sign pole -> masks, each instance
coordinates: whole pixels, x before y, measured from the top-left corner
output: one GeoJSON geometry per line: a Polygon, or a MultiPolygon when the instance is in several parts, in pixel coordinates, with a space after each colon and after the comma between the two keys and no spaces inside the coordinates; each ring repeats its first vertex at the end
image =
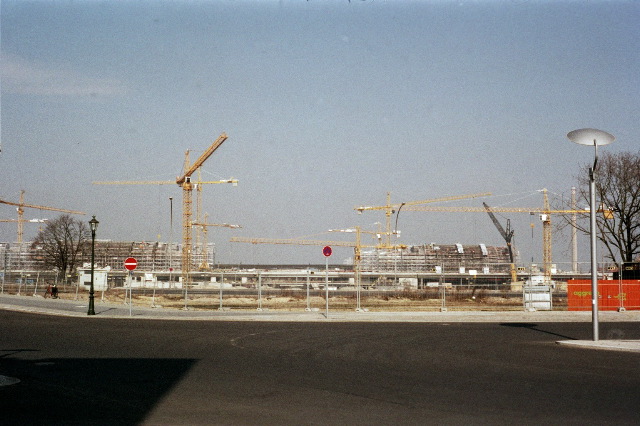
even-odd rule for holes
{"type": "Polygon", "coordinates": [[[156,307],[155,303],[156,287],[157,279],[157,275],[154,280],[153,286],[153,290],[152,301],[151,307],[154,308],[156,307]]]}
{"type": "Polygon", "coordinates": [[[219,287],[219,306],[218,310],[221,311],[223,310],[223,295],[224,277],[224,273],[222,273],[221,276],[221,281],[219,287]]]}
{"type": "MultiPolygon", "coordinates": [[[[130,302],[129,300],[130,310],[130,316],[132,316],[132,278],[133,270],[135,270],[137,266],[137,261],[134,257],[130,257],[126,259],[125,258],[124,264],[125,268],[129,271],[128,275],[129,283],[129,296],[130,302]]],[[[125,295],[125,305],[126,303],[126,293],[125,295]]]]}
{"type": "Polygon", "coordinates": [[[325,267],[325,285],[326,313],[326,317],[328,320],[329,314],[329,289],[328,266],[328,260],[332,253],[332,250],[330,246],[325,246],[323,249],[323,254],[325,257],[326,262],[325,267]]]}
{"type": "Polygon", "coordinates": [[[188,304],[187,306],[188,300],[188,287],[187,283],[183,280],[184,292],[184,305],[183,310],[188,310],[188,304]]]}
{"type": "Polygon", "coordinates": [[[325,274],[325,287],[326,297],[325,295],[326,303],[326,317],[328,320],[329,312],[329,290],[328,269],[328,255],[325,259],[326,263],[325,274]]]}
{"type": "Polygon", "coordinates": [[[262,294],[261,289],[262,279],[262,275],[259,271],[258,276],[258,311],[262,311],[262,294]]]}
{"type": "Polygon", "coordinates": [[[305,310],[308,312],[311,311],[310,306],[310,280],[309,271],[307,268],[306,274],[306,278],[307,302],[307,306],[305,310]]]}

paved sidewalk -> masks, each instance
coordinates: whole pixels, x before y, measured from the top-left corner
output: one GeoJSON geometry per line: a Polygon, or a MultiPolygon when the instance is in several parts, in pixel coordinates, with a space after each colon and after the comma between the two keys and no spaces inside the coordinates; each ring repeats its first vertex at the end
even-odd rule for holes
{"type": "MultiPolygon", "coordinates": [[[[464,322],[521,323],[529,324],[545,322],[592,322],[591,312],[545,311],[458,311],[436,312],[371,312],[337,311],[314,310],[309,312],[299,311],[253,310],[229,310],[171,309],[109,303],[101,302],[97,297],[95,303],[95,316],[87,315],[88,305],[86,300],[45,299],[41,297],[8,295],[4,294],[0,296],[0,310],[8,310],[59,316],[84,317],[90,320],[100,320],[100,318],[183,320],[216,321],[306,322],[464,322]]],[[[618,350],[640,352],[640,340],[600,340],[596,342],[581,340],[557,341],[561,345],[594,349],[618,350]]],[[[599,322],[640,322],[640,311],[612,312],[599,312],[599,322]]]]}

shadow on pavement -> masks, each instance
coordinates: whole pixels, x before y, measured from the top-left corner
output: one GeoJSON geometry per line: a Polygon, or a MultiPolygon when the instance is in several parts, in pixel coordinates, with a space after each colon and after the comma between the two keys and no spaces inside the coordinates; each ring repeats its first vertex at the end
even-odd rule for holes
{"type": "Polygon", "coordinates": [[[502,323],[499,325],[506,327],[521,328],[525,328],[530,329],[534,331],[552,335],[558,337],[569,340],[577,340],[576,338],[544,330],[538,329],[538,324],[526,323],[502,323]]]}
{"type": "Polygon", "coordinates": [[[113,307],[112,307],[98,311],[96,311],[96,315],[104,314],[109,312],[112,311],[117,310],[117,308],[113,307]]]}
{"type": "MultiPolygon", "coordinates": [[[[0,349],[0,358],[5,358],[14,355],[18,353],[27,352],[39,352],[39,350],[35,349],[0,349]],[[7,353],[2,353],[5,352],[7,353]]],[[[1,363],[0,366],[1,368],[1,363]]]]}
{"type": "MultiPolygon", "coordinates": [[[[0,410],[3,424],[139,424],[155,405],[190,369],[197,360],[191,359],[134,359],[130,358],[112,359],[53,358],[49,359],[27,360],[10,358],[6,356],[0,360],[0,374],[19,379],[20,383],[0,387],[0,410]]],[[[19,350],[6,349],[13,354],[19,350]]]]}

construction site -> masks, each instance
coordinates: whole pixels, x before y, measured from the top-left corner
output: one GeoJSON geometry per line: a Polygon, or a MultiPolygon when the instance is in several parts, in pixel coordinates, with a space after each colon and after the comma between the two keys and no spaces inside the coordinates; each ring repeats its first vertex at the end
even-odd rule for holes
{"type": "MultiPolygon", "coordinates": [[[[429,207],[424,205],[439,202],[484,197],[491,193],[472,194],[398,203],[391,203],[391,194],[387,192],[387,204],[380,206],[357,206],[354,210],[359,214],[370,211],[384,212],[386,221],[384,229],[369,231],[356,228],[331,231],[355,234],[355,241],[326,241],[254,238],[232,238],[231,242],[259,244],[285,244],[353,247],[354,251],[351,265],[339,265],[339,269],[352,270],[358,286],[360,274],[379,274],[385,277],[390,274],[439,274],[490,277],[492,281],[509,282],[518,281],[517,273],[544,273],[547,280],[551,280],[551,234],[550,215],[557,213],[584,213],[577,210],[556,211],[550,209],[545,189],[543,208],[490,208],[487,204],[483,209],[459,207],[429,207]],[[401,209],[419,211],[474,211],[488,213],[505,241],[505,246],[499,247],[482,244],[468,245],[458,244],[448,245],[431,243],[411,246],[392,244],[391,237],[399,232],[392,227],[393,215],[398,215],[401,209]],[[516,266],[519,260],[513,249],[511,240],[513,233],[508,222],[505,229],[495,217],[494,211],[525,212],[529,214],[540,214],[543,221],[543,264],[535,270],[516,266]],[[371,234],[377,240],[375,244],[362,244],[362,234],[371,234]]],[[[186,150],[182,174],[173,181],[97,181],[94,185],[178,185],[182,190],[182,238],[178,243],[164,242],[95,240],[93,246],[86,239],[79,248],[76,263],[78,268],[86,268],[94,256],[94,268],[110,268],[112,276],[124,271],[123,263],[126,258],[134,258],[138,261],[137,272],[171,275],[170,281],[192,286],[191,275],[227,269],[238,269],[232,265],[221,265],[215,259],[215,245],[207,241],[207,229],[212,226],[239,228],[240,225],[207,223],[207,216],[202,214],[203,186],[210,184],[237,184],[238,180],[232,178],[215,181],[203,181],[200,173],[202,165],[228,138],[223,132],[192,164],[190,160],[190,151],[186,150]]],[[[17,223],[17,242],[0,245],[3,274],[45,272],[45,250],[41,245],[23,242],[24,224],[37,223],[42,227],[46,220],[26,220],[24,216],[25,208],[79,215],[85,214],[79,211],[25,203],[23,190],[18,201],[0,200],[2,204],[17,206],[18,218],[2,220],[17,223]]],[[[375,282],[386,281],[378,277],[375,282]]],[[[59,277],[67,281],[70,277],[59,277]]]]}
{"type": "MultiPolygon", "coordinates": [[[[185,242],[116,241],[99,239],[92,242],[87,239],[80,245],[77,257],[77,274],[62,275],[57,271],[46,266],[46,252],[41,245],[21,241],[25,219],[17,220],[19,241],[12,243],[0,243],[0,260],[4,283],[18,282],[31,283],[39,279],[60,282],[80,282],[85,287],[93,255],[94,269],[107,272],[106,287],[111,288],[125,287],[128,273],[123,266],[126,259],[135,258],[138,265],[131,275],[138,287],[182,288],[186,287],[217,288],[224,282],[229,286],[256,287],[259,280],[264,279],[265,286],[275,288],[302,288],[309,278],[315,288],[323,285],[322,265],[292,265],[283,263],[272,265],[230,265],[217,262],[215,244],[207,240],[207,228],[211,226],[239,227],[237,225],[211,224],[200,218],[200,208],[196,207],[196,220],[192,221],[189,214],[183,215],[191,225],[183,229],[183,237],[189,239],[190,250],[184,250],[185,242]]],[[[327,278],[332,288],[337,289],[360,287],[364,289],[416,289],[436,286],[441,283],[507,286],[516,281],[524,281],[545,271],[542,267],[517,267],[518,261],[510,244],[511,230],[499,228],[506,239],[506,246],[448,244],[400,245],[392,244],[391,236],[398,232],[391,229],[391,217],[401,205],[391,204],[389,199],[387,205],[355,208],[360,212],[368,210],[383,210],[387,218],[387,230],[364,231],[359,228],[331,230],[335,232],[355,234],[355,241],[339,241],[251,238],[231,238],[236,243],[346,246],[353,248],[354,254],[347,264],[332,264],[327,278]],[[361,243],[362,234],[372,234],[377,244],[361,243]]],[[[17,203],[19,215],[27,208],[43,208],[21,201],[17,203]]],[[[197,190],[197,205],[201,206],[201,190],[197,190]]],[[[445,199],[475,197],[484,194],[475,194],[470,196],[450,197],[445,199]]],[[[403,203],[409,208],[424,202],[403,203]]]]}
{"type": "MultiPolygon", "coordinates": [[[[162,289],[169,291],[218,290],[272,289],[303,290],[327,288],[333,291],[368,291],[414,291],[425,289],[463,287],[475,289],[479,286],[496,291],[515,291],[518,295],[524,288],[538,286],[548,292],[563,291],[567,280],[585,278],[588,274],[579,271],[574,234],[573,263],[567,268],[557,268],[551,257],[552,237],[551,216],[557,214],[570,215],[574,219],[585,211],[575,209],[575,192],[572,210],[554,210],[550,208],[546,190],[542,190],[543,207],[495,208],[483,203],[484,208],[464,207],[426,206],[438,202],[485,197],[491,193],[471,194],[397,203],[391,203],[391,194],[387,192],[387,203],[380,206],[358,206],[353,209],[359,214],[371,211],[385,214],[385,224],[375,231],[364,230],[359,227],[329,230],[333,232],[354,234],[352,240],[317,240],[262,238],[230,238],[233,243],[309,245],[323,246],[331,252],[331,247],[351,247],[354,256],[344,264],[318,265],[291,265],[284,262],[271,265],[239,265],[223,264],[217,261],[215,244],[208,241],[207,230],[212,226],[237,228],[241,225],[208,223],[208,216],[202,214],[203,187],[208,184],[239,183],[233,178],[215,181],[203,181],[199,172],[203,164],[228,137],[223,132],[193,164],[186,150],[182,174],[173,181],[106,181],[92,182],[97,185],[178,185],[182,190],[182,238],[178,242],[144,241],[115,241],[95,238],[95,228],[91,238],[84,238],[80,243],[74,260],[75,270],[63,272],[51,267],[50,254],[44,244],[23,241],[24,225],[31,222],[45,227],[46,220],[24,220],[24,209],[51,211],[75,215],[84,215],[79,211],[25,203],[23,190],[18,201],[0,200],[1,204],[17,206],[18,218],[2,220],[17,223],[17,242],[0,244],[0,270],[2,274],[2,291],[12,285],[37,286],[45,281],[73,285],[84,290],[96,285],[101,291],[127,287],[162,289]],[[483,244],[436,244],[406,245],[393,243],[392,237],[400,233],[396,230],[398,214],[402,211],[448,212],[475,212],[488,214],[505,243],[503,247],[483,244]],[[523,265],[512,243],[513,232],[507,219],[506,228],[495,216],[495,212],[525,213],[539,216],[543,226],[542,264],[523,265]],[[363,235],[371,235],[375,243],[362,243],[363,235]],[[133,268],[125,268],[125,262],[133,262],[133,268]],[[94,273],[100,279],[94,284],[94,273]],[[391,226],[395,215],[396,226],[391,226]]],[[[606,267],[607,275],[614,269],[606,267]]]]}

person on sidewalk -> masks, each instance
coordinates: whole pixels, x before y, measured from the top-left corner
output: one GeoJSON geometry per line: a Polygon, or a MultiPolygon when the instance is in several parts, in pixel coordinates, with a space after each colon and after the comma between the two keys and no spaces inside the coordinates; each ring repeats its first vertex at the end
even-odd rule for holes
{"type": "Polygon", "coordinates": [[[47,298],[47,294],[48,295],[52,297],[52,285],[50,284],[48,284],[44,297],[45,298],[47,298]]]}

